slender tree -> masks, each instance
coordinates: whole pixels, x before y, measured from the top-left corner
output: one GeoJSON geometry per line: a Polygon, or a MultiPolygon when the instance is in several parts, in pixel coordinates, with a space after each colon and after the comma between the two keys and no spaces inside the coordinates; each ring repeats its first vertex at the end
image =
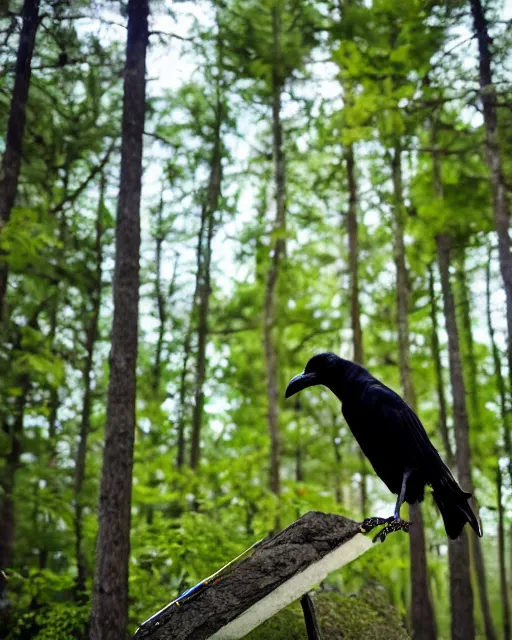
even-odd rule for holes
{"type": "Polygon", "coordinates": [[[97,544],[97,557],[90,626],[90,640],[125,640],[128,612],[128,571],[130,544],[130,523],[133,452],[135,429],[136,372],[138,334],[140,211],[142,164],[142,144],[145,116],[145,65],[148,37],[148,0],[128,0],[128,26],[124,83],[120,187],[116,227],[116,255],[114,281],[114,308],[104,456],[99,499],[99,530],[97,544]]]}
{"type": "Polygon", "coordinates": [[[498,525],[498,562],[500,578],[500,590],[502,613],[503,635],[504,640],[510,640],[511,636],[511,623],[508,596],[507,576],[505,550],[505,526],[504,521],[505,519],[503,501],[503,479],[498,458],[497,471],[497,477],[496,481],[497,487],[498,525]]]}
{"type": "MultiPolygon", "coordinates": [[[[3,157],[0,178],[0,234],[2,229],[9,221],[17,194],[21,165],[23,141],[25,129],[27,104],[32,70],[32,60],[37,30],[40,22],[39,13],[40,0],[24,0],[22,15],[22,28],[19,41],[16,63],[14,86],[10,106],[5,149],[3,157]]],[[[4,256],[0,265],[0,323],[4,317],[4,301],[7,289],[8,267],[4,256]]]]}
{"type": "MultiPolygon", "coordinates": [[[[456,302],[460,320],[459,325],[459,334],[461,338],[461,348],[464,380],[469,400],[468,406],[471,425],[476,432],[480,433],[482,424],[478,390],[477,365],[474,347],[471,316],[471,306],[465,266],[465,250],[458,248],[455,273],[456,289],[456,302]]],[[[492,640],[496,637],[489,602],[483,554],[479,538],[471,535],[470,540],[472,553],[474,557],[480,603],[483,615],[487,639],[492,640]]]]}
{"type": "Polygon", "coordinates": [[[83,546],[83,515],[84,501],[83,490],[84,484],[88,441],[92,408],[92,379],[95,347],[98,337],[98,328],[101,304],[103,261],[103,235],[105,228],[104,214],[106,181],[103,173],[100,183],[100,195],[96,222],[94,251],[95,259],[95,269],[88,295],[91,305],[85,330],[85,360],[83,372],[84,387],[75,467],[74,490],[74,514],[75,548],[77,573],[75,584],[75,596],[77,600],[82,601],[86,598],[86,589],[87,567],[83,546]]]}
{"type": "MultiPolygon", "coordinates": [[[[363,338],[361,322],[359,291],[359,245],[358,222],[358,194],[356,168],[356,164],[353,144],[346,146],[345,161],[349,199],[347,218],[350,280],[350,310],[353,345],[353,357],[355,362],[364,364],[363,345],[363,338]]],[[[361,471],[361,510],[364,518],[367,514],[367,496],[366,459],[362,451],[359,452],[361,471]]]]}
{"type": "MultiPolygon", "coordinates": [[[[443,293],[444,311],[448,342],[451,384],[454,410],[455,441],[456,445],[455,453],[457,468],[461,485],[464,491],[473,492],[470,463],[469,428],[465,402],[465,387],[463,378],[455,311],[455,305],[449,273],[450,261],[451,237],[445,233],[436,237],[438,260],[443,293]]],[[[473,610],[473,594],[471,584],[469,546],[467,534],[464,530],[458,539],[449,542],[450,579],[452,614],[452,640],[470,639],[475,637],[473,610]]]]}
{"type": "MultiPolygon", "coordinates": [[[[503,433],[502,432],[503,451],[508,460],[508,471],[511,484],[512,482],[512,449],[510,423],[510,415],[507,410],[506,387],[502,371],[501,359],[495,338],[495,332],[492,319],[491,294],[491,275],[492,249],[489,247],[489,254],[486,266],[486,309],[487,323],[492,354],[500,407],[500,415],[503,433]]],[[[503,633],[504,640],[510,640],[512,631],[508,596],[508,590],[505,535],[505,512],[503,500],[503,477],[500,466],[500,452],[498,448],[497,457],[496,477],[498,518],[498,562],[500,578],[500,590],[502,611],[503,633]]]]}
{"type": "MultiPolygon", "coordinates": [[[[399,142],[396,143],[392,158],[393,203],[394,217],[394,253],[396,273],[396,294],[400,377],[405,400],[414,410],[416,406],[416,399],[410,367],[409,302],[409,282],[404,243],[405,211],[403,196],[401,150],[399,142]]],[[[435,617],[429,589],[424,527],[421,507],[419,503],[410,506],[409,511],[412,524],[410,531],[411,585],[411,613],[413,638],[423,640],[433,640],[437,637],[435,617]]]]}
{"type": "Polygon", "coordinates": [[[478,42],[479,60],[480,97],[483,105],[483,113],[486,136],[486,156],[489,169],[492,190],[494,222],[498,238],[498,248],[500,268],[505,290],[508,337],[508,359],[510,384],[512,384],[512,261],[511,244],[509,232],[509,199],[504,177],[500,149],[496,87],[493,81],[492,62],[492,54],[490,48],[491,39],[488,32],[488,23],[485,16],[485,11],[481,0],[470,0],[474,31],[478,42]]]}
{"type": "Polygon", "coordinates": [[[285,154],[283,146],[283,133],[281,115],[281,103],[283,87],[283,79],[281,69],[281,8],[276,4],[271,10],[273,52],[271,70],[272,94],[272,126],[275,194],[276,212],[273,227],[274,240],[272,245],[271,260],[266,276],[263,318],[264,326],[264,350],[267,381],[268,423],[271,447],[270,464],[270,488],[277,496],[280,492],[280,472],[281,438],[279,429],[277,371],[276,314],[277,290],[281,264],[285,254],[286,188],[285,154]]]}
{"type": "Polygon", "coordinates": [[[439,412],[439,432],[442,439],[448,463],[451,467],[454,463],[454,458],[448,430],[447,413],[447,407],[441,359],[441,354],[439,340],[439,336],[437,300],[435,289],[434,268],[432,264],[429,267],[429,290],[430,302],[431,332],[431,352],[434,365],[439,412]]]}
{"type": "Polygon", "coordinates": [[[500,415],[502,424],[503,432],[502,436],[505,456],[508,458],[508,468],[511,485],[512,483],[512,439],[510,419],[510,414],[507,410],[506,390],[506,386],[501,363],[500,352],[496,343],[495,332],[492,319],[493,317],[491,303],[491,274],[492,252],[490,247],[486,269],[486,307],[487,325],[488,329],[496,381],[500,405],[500,415]]]}
{"type": "MultiPolygon", "coordinates": [[[[480,411],[478,395],[476,365],[473,343],[471,321],[471,311],[465,271],[464,252],[459,249],[457,275],[458,292],[460,299],[460,331],[455,317],[456,334],[451,333],[451,343],[448,328],[451,323],[447,315],[452,309],[446,307],[446,296],[451,297],[455,314],[457,309],[454,294],[448,274],[441,275],[446,323],[449,341],[450,375],[455,376],[458,392],[466,393],[466,389],[470,390],[470,402],[472,417],[478,426],[480,419],[480,411]],[[464,345],[466,357],[466,379],[462,369],[459,376],[456,359],[462,368],[462,345],[464,345]],[[454,364],[456,368],[452,371],[454,364]]],[[[494,640],[496,636],[490,608],[483,554],[480,539],[471,532],[469,540],[476,571],[479,599],[485,626],[486,637],[490,640],[494,640]]],[[[463,455],[470,454],[469,435],[469,415],[464,396],[455,398],[454,380],[451,376],[454,401],[456,440],[456,451],[460,445],[457,439],[457,414],[459,427],[462,423],[462,435],[466,432],[467,443],[462,447],[463,455]]],[[[444,197],[440,154],[437,145],[437,123],[432,123],[432,132],[433,152],[432,157],[434,193],[441,201],[444,197]]],[[[449,267],[451,259],[452,237],[446,233],[436,237],[439,267],[447,261],[449,267]]],[[[457,574],[459,561],[456,557],[456,550],[451,567],[451,574],[457,574]]],[[[473,492],[472,478],[469,477],[468,491],[473,492]]],[[[456,464],[460,474],[460,460],[456,452],[456,464]]],[[[452,610],[456,610],[460,603],[452,601],[452,610]]],[[[478,517],[478,505],[473,499],[473,505],[478,517]]],[[[470,475],[470,461],[461,463],[467,465],[470,475]]]]}
{"type": "Polygon", "coordinates": [[[200,280],[203,246],[203,238],[205,230],[206,220],[206,208],[202,209],[200,227],[198,233],[196,253],[196,264],[195,283],[183,341],[183,356],[180,376],[177,427],[177,447],[176,460],[177,468],[181,469],[185,463],[186,447],[185,431],[186,415],[187,377],[189,361],[192,356],[192,341],[194,330],[194,319],[197,309],[200,280]]]}
{"type": "Polygon", "coordinates": [[[200,455],[200,439],[204,410],[204,385],[206,374],[206,350],[208,334],[208,322],[211,287],[211,274],[212,242],[216,225],[215,214],[218,209],[221,190],[222,172],[222,146],[221,131],[225,115],[222,74],[223,74],[222,37],[220,31],[219,15],[217,11],[217,68],[215,94],[215,113],[213,129],[213,143],[210,164],[210,172],[206,197],[206,201],[203,206],[206,210],[203,215],[206,221],[206,243],[204,249],[204,254],[199,274],[198,303],[198,345],[196,361],[196,375],[194,393],[194,406],[192,428],[190,466],[194,470],[199,463],[200,455]]]}

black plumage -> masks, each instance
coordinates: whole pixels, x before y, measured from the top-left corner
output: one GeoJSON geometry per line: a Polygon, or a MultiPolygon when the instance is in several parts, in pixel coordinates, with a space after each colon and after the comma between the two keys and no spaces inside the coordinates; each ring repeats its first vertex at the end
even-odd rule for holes
{"type": "Polygon", "coordinates": [[[286,398],[307,387],[320,384],[329,388],[342,401],[342,412],[355,438],[376,472],[391,492],[398,495],[394,519],[400,522],[400,507],[403,502],[413,503],[423,501],[425,485],[430,485],[433,490],[433,497],[442,515],[448,536],[453,539],[458,537],[467,521],[478,535],[482,535],[479,523],[467,500],[472,496],[461,489],[429,438],[417,415],[401,397],[369,373],[364,367],[329,353],[324,353],[312,357],[307,364],[304,372],[291,380],[286,389],[286,398]]]}

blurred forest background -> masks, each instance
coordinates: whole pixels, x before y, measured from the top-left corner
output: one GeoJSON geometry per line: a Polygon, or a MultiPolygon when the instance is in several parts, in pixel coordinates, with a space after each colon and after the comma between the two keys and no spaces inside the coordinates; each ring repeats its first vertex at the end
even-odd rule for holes
{"type": "Polygon", "coordinates": [[[322,387],[284,403],[284,387],[315,352],[331,350],[362,363],[415,406],[430,436],[467,491],[474,490],[485,535],[480,542],[471,531],[450,545],[430,495],[411,514],[416,524],[409,536],[397,533],[329,581],[347,593],[378,582],[416,638],[509,638],[512,585],[512,259],[508,225],[512,183],[512,4],[495,0],[385,0],[202,0],[197,2],[58,0],[0,2],[0,113],[2,168],[0,179],[0,569],[0,638],[82,638],[90,618],[90,637],[117,640],[168,601],[269,532],[313,508],[350,516],[389,515],[394,499],[365,462],[342,417],[338,402],[322,387]]]}

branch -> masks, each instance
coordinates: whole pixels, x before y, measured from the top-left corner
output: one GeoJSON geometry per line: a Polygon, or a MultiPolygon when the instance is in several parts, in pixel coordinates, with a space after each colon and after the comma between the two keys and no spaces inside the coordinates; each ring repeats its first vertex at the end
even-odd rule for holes
{"type": "Polygon", "coordinates": [[[115,141],[112,141],[103,159],[99,164],[94,166],[88,176],[74,191],[67,195],[57,204],[51,209],[51,214],[56,214],[62,210],[66,204],[75,202],[78,197],[80,196],[90,183],[104,168],[108,162],[111,154],[115,146],[115,141]]]}

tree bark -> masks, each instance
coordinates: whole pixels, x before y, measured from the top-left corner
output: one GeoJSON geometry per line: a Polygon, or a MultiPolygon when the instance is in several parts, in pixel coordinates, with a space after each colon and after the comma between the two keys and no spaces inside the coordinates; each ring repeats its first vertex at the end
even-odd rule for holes
{"type": "Polygon", "coordinates": [[[157,227],[155,242],[155,267],[156,271],[155,280],[155,294],[157,305],[157,310],[159,323],[158,330],[158,334],[153,371],[153,392],[157,398],[160,389],[161,371],[161,363],[164,337],[167,318],[167,307],[165,298],[162,289],[162,279],[161,275],[162,257],[162,247],[165,237],[163,229],[163,209],[164,205],[162,194],[158,210],[157,227]]]}
{"type": "MultiPolygon", "coordinates": [[[[23,141],[26,119],[26,111],[31,75],[31,66],[37,30],[39,25],[39,0],[25,0],[22,12],[22,25],[17,54],[15,73],[15,81],[13,90],[7,127],[5,151],[3,157],[0,178],[0,233],[9,220],[16,197],[20,172],[23,141]]],[[[8,267],[4,256],[0,264],[0,323],[4,321],[4,301],[7,289],[8,267]]]]}
{"type": "MultiPolygon", "coordinates": [[[[458,250],[458,254],[456,262],[456,277],[460,325],[463,349],[463,355],[462,362],[465,367],[463,373],[469,399],[470,417],[474,430],[479,433],[482,428],[478,391],[477,370],[472,331],[471,310],[465,267],[465,252],[463,248],[458,250]]],[[[477,536],[471,535],[470,540],[470,545],[475,563],[479,597],[487,639],[492,640],[496,638],[489,602],[484,560],[480,540],[477,536]]],[[[478,506],[475,501],[476,512],[478,517],[478,506]]]]}
{"type": "Polygon", "coordinates": [[[335,499],[337,505],[343,505],[343,486],[341,474],[342,464],[341,442],[339,438],[338,430],[336,422],[334,421],[331,440],[332,442],[335,462],[334,479],[335,499]]]}
{"type": "Polygon", "coordinates": [[[512,443],[511,432],[510,413],[507,409],[507,404],[506,385],[502,370],[500,353],[495,340],[495,332],[492,321],[491,294],[491,271],[492,251],[489,247],[489,255],[486,267],[486,311],[489,336],[494,367],[494,371],[500,402],[500,414],[503,430],[502,436],[505,456],[508,458],[508,470],[510,482],[512,486],[512,443]]]}
{"type": "Polygon", "coordinates": [[[200,283],[200,273],[201,269],[203,245],[203,240],[206,224],[206,207],[201,210],[201,218],[197,241],[196,256],[196,270],[194,291],[192,297],[190,312],[189,316],[183,344],[183,359],[180,377],[180,385],[177,428],[177,455],[176,460],[177,468],[181,469],[185,462],[186,445],[185,440],[185,416],[187,389],[187,382],[188,364],[191,356],[192,338],[194,330],[194,318],[196,313],[200,283]]]}
{"type": "Polygon", "coordinates": [[[510,384],[512,387],[512,257],[509,230],[509,205],[500,154],[496,89],[493,82],[492,69],[492,55],[489,47],[490,39],[488,32],[488,26],[481,0],[470,0],[474,30],[478,41],[479,55],[480,96],[482,101],[484,121],[486,133],[486,158],[489,169],[493,199],[493,206],[494,222],[498,238],[499,263],[506,296],[506,306],[508,337],[508,359],[510,384]]]}
{"type": "Polygon", "coordinates": [[[145,114],[145,63],[148,39],[148,0],[128,0],[128,26],[124,83],[120,188],[116,227],[116,253],[114,283],[114,307],[104,457],[100,489],[96,571],[93,592],[90,631],[90,640],[125,640],[128,614],[128,574],[130,543],[130,519],[133,452],[135,428],[136,377],[139,287],[140,214],[143,138],[145,114]]]}
{"type": "MultiPolygon", "coordinates": [[[[347,219],[349,255],[351,324],[353,341],[353,357],[355,362],[363,365],[363,339],[360,315],[359,286],[359,262],[358,231],[358,198],[356,168],[353,145],[349,145],[345,155],[349,201],[347,219]]],[[[368,514],[367,481],[367,468],[366,459],[363,453],[359,448],[359,454],[361,473],[360,497],[363,520],[368,514]]]]}
{"type": "MultiPolygon", "coordinates": [[[[401,152],[398,143],[394,150],[392,162],[394,224],[394,255],[396,272],[398,341],[399,345],[399,363],[401,384],[406,402],[414,409],[416,405],[416,400],[410,366],[410,342],[408,316],[409,312],[409,286],[404,243],[405,213],[403,202],[401,152]]],[[[437,636],[434,610],[429,590],[425,543],[425,535],[421,507],[418,503],[410,506],[409,512],[412,523],[410,530],[411,592],[411,605],[412,633],[414,640],[435,640],[437,636]]]]}
{"type": "Polygon", "coordinates": [[[508,590],[506,570],[505,536],[504,517],[504,510],[502,492],[502,475],[498,460],[497,469],[497,485],[498,519],[498,562],[500,578],[500,590],[503,626],[503,636],[504,640],[511,640],[511,624],[508,597],[508,590]]]}
{"type": "Polygon", "coordinates": [[[465,247],[460,247],[457,252],[457,259],[455,260],[456,296],[456,304],[459,311],[459,323],[462,342],[462,357],[465,379],[468,393],[470,414],[470,421],[476,432],[480,432],[482,426],[480,406],[478,394],[478,380],[476,359],[474,351],[474,344],[472,330],[470,294],[467,281],[465,254],[465,247]]]}
{"type": "MultiPolygon", "coordinates": [[[[202,427],[204,403],[204,385],[206,374],[206,350],[208,334],[208,326],[209,304],[211,292],[211,266],[212,244],[215,227],[215,213],[218,209],[221,188],[222,174],[222,150],[221,131],[224,115],[224,111],[219,77],[217,83],[216,111],[214,137],[206,205],[206,212],[205,216],[207,229],[204,256],[199,275],[200,281],[198,293],[198,346],[196,362],[196,374],[194,394],[194,406],[192,428],[190,468],[194,469],[198,467],[200,456],[200,436],[202,427]]],[[[219,59],[219,69],[222,63],[219,59]]]]}
{"type": "Polygon", "coordinates": [[[277,374],[277,349],[275,333],[276,329],[276,314],[277,292],[280,266],[285,253],[286,205],[286,177],[281,116],[281,97],[283,81],[278,68],[281,63],[281,16],[277,7],[272,7],[273,54],[272,75],[272,111],[273,157],[274,162],[276,214],[273,226],[273,237],[271,259],[266,278],[264,302],[264,349],[267,383],[268,423],[270,442],[270,487],[273,494],[280,495],[280,471],[281,439],[279,428],[277,374]]]}
{"type": "MultiPolygon", "coordinates": [[[[444,311],[448,340],[450,377],[453,400],[456,451],[455,452],[459,480],[464,491],[473,492],[470,464],[469,427],[465,403],[466,392],[463,378],[454,299],[449,275],[451,240],[450,235],[442,234],[436,237],[438,260],[443,293],[444,311]]],[[[469,549],[467,534],[464,530],[457,540],[449,542],[450,577],[452,620],[452,640],[470,640],[475,637],[473,610],[473,594],[471,584],[469,549]]]]}
{"type": "Polygon", "coordinates": [[[439,341],[439,331],[437,315],[437,299],[435,294],[433,265],[429,265],[429,285],[431,320],[432,327],[431,340],[431,350],[435,373],[437,394],[439,407],[439,430],[443,443],[449,467],[454,465],[454,457],[449,437],[447,418],[447,409],[441,359],[441,353],[439,341]]]}
{"type": "MultiPolygon", "coordinates": [[[[491,271],[492,251],[489,247],[489,256],[486,266],[486,314],[494,366],[494,371],[500,402],[500,413],[503,432],[502,436],[504,453],[508,460],[508,471],[511,484],[512,482],[512,447],[510,429],[510,415],[507,410],[506,387],[502,371],[500,354],[495,339],[495,333],[492,321],[491,294],[491,271]]],[[[503,634],[504,640],[509,640],[511,636],[511,623],[508,599],[508,584],[507,579],[504,510],[502,491],[503,481],[501,470],[499,464],[499,453],[498,451],[497,478],[498,535],[498,562],[500,577],[500,589],[502,610],[503,634]]]]}
{"type": "Polygon", "coordinates": [[[82,545],[83,541],[83,525],[82,521],[83,507],[83,488],[85,476],[88,437],[90,428],[90,421],[92,406],[92,391],[91,386],[94,354],[94,350],[98,335],[98,327],[101,303],[103,250],[102,239],[104,228],[103,215],[106,181],[103,174],[100,185],[100,195],[96,222],[95,239],[95,258],[96,262],[93,282],[89,294],[92,306],[86,330],[85,348],[86,352],[83,374],[84,388],[78,446],[76,456],[74,486],[74,517],[75,549],[77,572],[74,591],[75,599],[81,603],[87,600],[86,589],[87,565],[82,545]]]}

